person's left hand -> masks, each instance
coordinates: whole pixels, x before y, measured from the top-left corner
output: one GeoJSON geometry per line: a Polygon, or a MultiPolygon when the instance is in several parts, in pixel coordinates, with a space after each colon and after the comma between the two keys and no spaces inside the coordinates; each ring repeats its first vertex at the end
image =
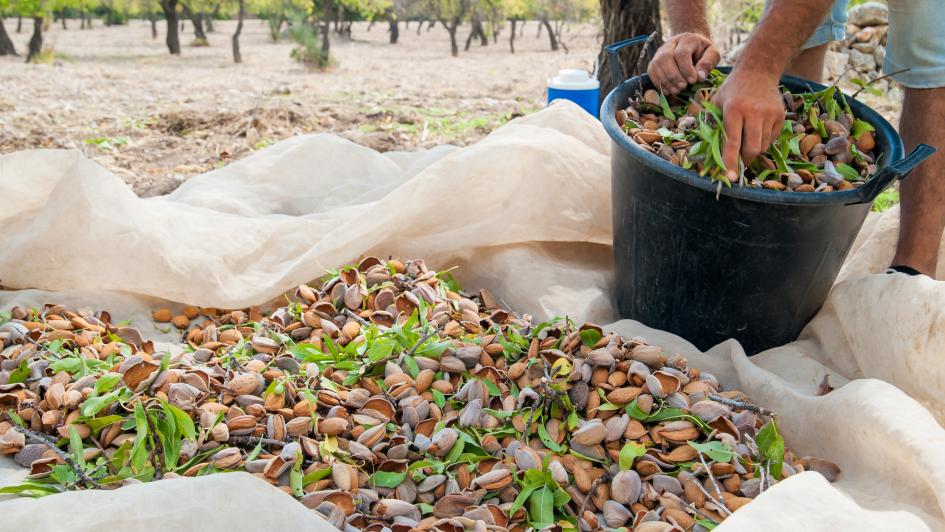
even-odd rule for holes
{"type": "Polygon", "coordinates": [[[764,72],[736,69],[718,90],[713,100],[722,110],[724,126],[726,137],[723,149],[723,162],[726,166],[729,182],[738,181],[739,171],[739,153],[746,165],[767,149],[778,138],[785,116],[785,107],[778,85],[779,79],[764,72]]]}

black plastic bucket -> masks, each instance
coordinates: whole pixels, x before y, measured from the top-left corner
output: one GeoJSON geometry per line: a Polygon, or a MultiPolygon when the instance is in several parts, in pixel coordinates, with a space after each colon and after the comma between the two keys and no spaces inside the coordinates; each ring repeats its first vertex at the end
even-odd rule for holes
{"type": "MultiPolygon", "coordinates": [[[[726,339],[735,337],[750,355],[792,341],[822,305],[876,196],[893,182],[904,177],[935,149],[921,144],[906,159],[898,132],[877,113],[858,101],[850,101],[853,113],[876,127],[876,142],[882,168],[861,188],[827,193],[784,192],[744,187],[722,187],[640,148],[620,129],[615,118],[616,111],[627,106],[630,95],[652,87],[647,75],[625,80],[615,54],[624,47],[646,41],[644,36],[608,46],[616,87],[603,102],[600,119],[613,141],[612,163],[613,237],[616,281],[615,304],[621,317],[634,319],[654,328],[671,331],[704,350],[726,339]]],[[[794,93],[811,92],[826,88],[819,84],[786,76],[780,81],[794,93]]]]}

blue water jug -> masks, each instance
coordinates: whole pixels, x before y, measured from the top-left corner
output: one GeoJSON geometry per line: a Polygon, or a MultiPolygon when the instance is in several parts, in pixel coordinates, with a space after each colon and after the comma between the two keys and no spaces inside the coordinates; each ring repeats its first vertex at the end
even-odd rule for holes
{"type": "Polygon", "coordinates": [[[598,65],[595,57],[594,73],[581,69],[570,68],[558,70],[556,74],[547,81],[547,100],[548,104],[558,99],[564,99],[572,101],[596,118],[598,118],[599,110],[599,102],[600,84],[597,78],[598,65]]]}

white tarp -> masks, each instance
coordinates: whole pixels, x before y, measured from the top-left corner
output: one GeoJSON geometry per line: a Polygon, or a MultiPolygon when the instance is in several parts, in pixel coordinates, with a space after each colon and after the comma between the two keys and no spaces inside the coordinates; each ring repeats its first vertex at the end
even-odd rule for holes
{"type": "MultiPolygon", "coordinates": [[[[37,289],[0,292],[0,308],[51,302],[110,310],[113,316],[133,319],[143,333],[167,343],[175,339],[148,326],[151,308],[171,302],[228,308],[260,304],[362,255],[422,257],[434,268],[458,266],[457,277],[465,287],[486,287],[517,311],[605,323],[615,320],[608,296],[612,283],[609,140],[598,122],[573,105],[562,103],[504,126],[479,143],[462,149],[443,147],[425,152],[381,154],[329,135],[295,137],[224,168],[189,180],[169,196],[140,199],[117,177],[73,151],[20,152],[0,157],[0,282],[5,287],[37,289]]],[[[749,359],[734,340],[703,354],[682,339],[625,319],[609,327],[627,335],[637,334],[680,353],[780,415],[779,424],[790,448],[839,463],[844,475],[833,485],[811,472],[788,478],[736,513],[718,530],[945,530],[945,400],[945,320],[945,285],[927,278],[880,274],[892,256],[899,214],[895,209],[868,220],[829,300],[798,341],[749,359]],[[823,397],[815,393],[825,372],[837,390],[823,397]]],[[[158,482],[105,493],[73,493],[38,499],[0,499],[0,530],[213,529],[274,529],[273,522],[311,528],[318,521],[293,500],[244,474],[158,482]]],[[[11,470],[12,461],[0,458],[0,485],[13,482],[24,472],[11,470]]]]}

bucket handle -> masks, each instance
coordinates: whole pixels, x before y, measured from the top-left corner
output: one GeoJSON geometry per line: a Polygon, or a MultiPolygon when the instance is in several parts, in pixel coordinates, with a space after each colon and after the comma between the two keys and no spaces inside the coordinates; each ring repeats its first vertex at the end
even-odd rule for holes
{"type": "Polygon", "coordinates": [[[625,48],[633,45],[646,43],[650,36],[648,35],[641,35],[611,44],[605,47],[609,59],[612,81],[612,85],[617,86],[626,78],[619,60],[618,52],[625,48]]]}
{"type": "Polygon", "coordinates": [[[857,203],[870,203],[884,190],[896,180],[904,179],[913,170],[925,160],[936,152],[936,148],[925,144],[920,144],[906,157],[885,167],[864,185],[858,189],[860,201],[857,203]]]}

